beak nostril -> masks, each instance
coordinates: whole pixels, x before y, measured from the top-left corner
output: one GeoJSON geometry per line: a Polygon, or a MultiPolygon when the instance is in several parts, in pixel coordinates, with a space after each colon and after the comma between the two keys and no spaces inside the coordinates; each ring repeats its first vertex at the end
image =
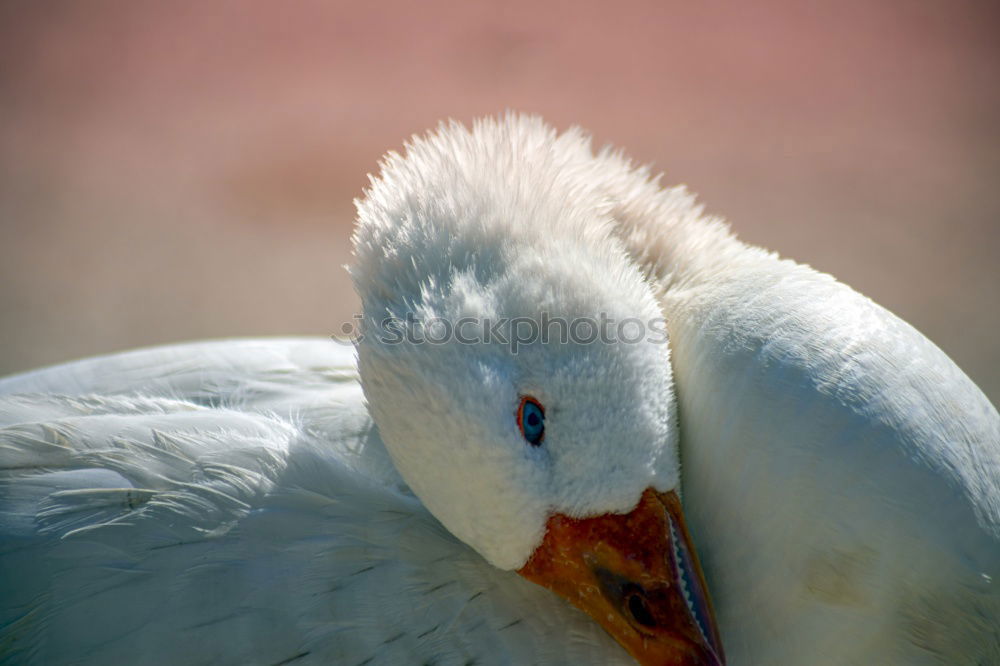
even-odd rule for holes
{"type": "Polygon", "coordinates": [[[657,624],[650,611],[641,589],[633,589],[628,592],[626,596],[626,602],[627,608],[633,619],[641,625],[647,627],[655,627],[657,624]]]}

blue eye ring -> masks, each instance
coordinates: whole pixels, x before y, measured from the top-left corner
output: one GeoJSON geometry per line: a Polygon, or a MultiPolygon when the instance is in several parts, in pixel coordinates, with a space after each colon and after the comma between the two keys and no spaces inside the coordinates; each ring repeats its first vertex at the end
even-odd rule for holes
{"type": "Polygon", "coordinates": [[[544,408],[538,400],[530,396],[522,396],[516,415],[518,428],[526,441],[533,446],[540,446],[544,438],[545,430],[544,424],[545,416],[544,408]]]}

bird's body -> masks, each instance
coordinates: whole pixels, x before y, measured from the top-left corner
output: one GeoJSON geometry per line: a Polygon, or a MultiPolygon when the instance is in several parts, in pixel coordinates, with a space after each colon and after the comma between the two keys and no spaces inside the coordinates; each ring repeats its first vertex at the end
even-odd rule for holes
{"type": "Polygon", "coordinates": [[[597,625],[544,589],[490,565],[443,529],[407,488],[393,466],[365,408],[351,348],[326,338],[208,342],[142,350],[40,370],[0,381],[0,528],[0,663],[295,664],[629,663],[629,658],[597,625]]]}
{"type": "Polygon", "coordinates": [[[758,269],[709,285],[673,291],[664,308],[671,328],[679,400],[687,510],[705,563],[733,663],[890,664],[1000,664],[1000,418],[983,394],[942,352],[910,326],[843,285],[808,268],[770,257],[760,259],[758,269]]]}
{"type": "Polygon", "coordinates": [[[642,663],[718,664],[722,658],[707,602],[696,588],[697,564],[682,566],[683,524],[664,517],[672,537],[632,553],[644,535],[574,544],[573,520],[627,523],[652,494],[677,491],[679,445],[685,508],[713,597],[729,663],[741,665],[1000,664],[1000,415],[980,391],[941,351],[906,323],[834,279],[740,242],[679,188],[665,189],[614,152],[595,153],[577,130],[558,136],[536,119],[512,116],[467,129],[451,124],[388,159],[359,211],[354,278],[366,312],[358,372],[351,351],[328,341],[219,342],[130,353],[31,373],[0,381],[0,577],[13,594],[0,599],[0,655],[51,661],[135,657],[177,661],[389,663],[612,663],[627,657],[595,624],[503,568],[548,585],[587,611],[642,663]],[[387,343],[377,336],[380,317],[536,316],[664,316],[671,352],[651,344],[528,345],[517,355],[503,345],[387,343]],[[527,401],[546,430],[528,437],[520,418],[527,401]],[[647,555],[667,573],[639,567],[647,555]]]}

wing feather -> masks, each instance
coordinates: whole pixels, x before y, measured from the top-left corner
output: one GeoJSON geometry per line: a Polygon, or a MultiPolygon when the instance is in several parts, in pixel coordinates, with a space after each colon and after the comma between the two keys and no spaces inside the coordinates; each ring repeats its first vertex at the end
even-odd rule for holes
{"type": "Polygon", "coordinates": [[[108,663],[275,664],[282,663],[595,664],[628,663],[626,655],[591,621],[544,590],[493,567],[453,537],[431,517],[398,476],[365,409],[351,350],[325,340],[290,339],[202,343],[146,350],[73,363],[0,380],[0,663],[108,663]]]}

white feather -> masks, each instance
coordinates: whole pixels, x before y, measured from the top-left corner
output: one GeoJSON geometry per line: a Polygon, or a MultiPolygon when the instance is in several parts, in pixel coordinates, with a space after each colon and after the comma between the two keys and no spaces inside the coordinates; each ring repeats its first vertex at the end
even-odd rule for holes
{"type": "Polygon", "coordinates": [[[215,664],[360,663],[628,663],[623,651],[591,621],[542,588],[493,567],[443,529],[407,489],[393,467],[365,409],[350,348],[324,339],[209,342],[147,350],[84,361],[0,380],[0,623],[0,663],[210,663],[215,664]]]}

